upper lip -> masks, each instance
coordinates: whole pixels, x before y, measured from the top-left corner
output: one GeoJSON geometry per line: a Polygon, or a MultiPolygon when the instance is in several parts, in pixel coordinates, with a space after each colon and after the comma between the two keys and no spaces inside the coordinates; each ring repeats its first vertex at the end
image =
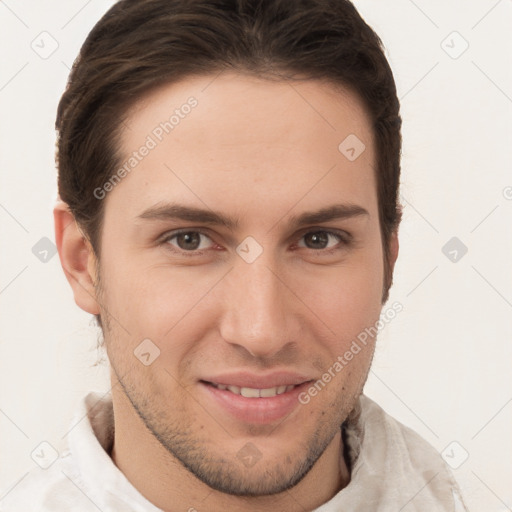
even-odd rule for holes
{"type": "Polygon", "coordinates": [[[248,372],[238,372],[226,373],[200,379],[210,383],[227,385],[257,389],[265,389],[282,386],[299,385],[312,380],[312,379],[296,372],[284,371],[273,372],[265,374],[256,374],[248,372]]]}

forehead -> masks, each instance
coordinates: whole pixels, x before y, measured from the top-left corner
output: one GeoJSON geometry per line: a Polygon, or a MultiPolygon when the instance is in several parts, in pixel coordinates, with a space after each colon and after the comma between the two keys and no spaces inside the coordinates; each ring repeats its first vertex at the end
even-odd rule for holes
{"type": "Polygon", "coordinates": [[[270,214],[282,215],[282,209],[300,200],[304,206],[317,206],[320,200],[342,202],[364,201],[368,210],[374,206],[376,195],[374,173],[374,147],[370,120],[360,99],[353,93],[319,81],[272,81],[225,72],[218,75],[189,78],[180,82],[163,86],[142,98],[127,113],[121,136],[121,165],[125,170],[122,181],[109,193],[108,202],[113,203],[127,215],[133,216],[135,210],[171,198],[218,210],[232,207],[242,212],[249,202],[256,202],[270,214]]]}

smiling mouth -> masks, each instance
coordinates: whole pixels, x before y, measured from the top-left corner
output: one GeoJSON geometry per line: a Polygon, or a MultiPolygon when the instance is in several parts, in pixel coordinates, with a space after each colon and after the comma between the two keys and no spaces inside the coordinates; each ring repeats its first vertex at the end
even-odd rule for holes
{"type": "Polygon", "coordinates": [[[222,391],[228,391],[234,394],[247,398],[269,398],[281,395],[294,389],[299,386],[293,385],[285,385],[262,389],[220,384],[205,381],[204,383],[222,391]]]}

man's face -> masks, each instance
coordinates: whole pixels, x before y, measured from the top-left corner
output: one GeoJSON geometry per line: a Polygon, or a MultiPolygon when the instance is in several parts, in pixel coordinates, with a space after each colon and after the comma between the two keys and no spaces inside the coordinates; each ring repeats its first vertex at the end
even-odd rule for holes
{"type": "Polygon", "coordinates": [[[273,82],[226,73],[219,75],[190,79],[162,88],[139,101],[126,120],[120,147],[123,163],[143,145],[154,146],[106,196],[100,265],[101,287],[99,295],[106,344],[115,382],[114,396],[136,410],[154,438],[203,482],[226,493],[259,495],[277,493],[297,483],[328,450],[339,445],[340,425],[354,406],[366,379],[375,345],[371,339],[341,371],[332,371],[334,363],[348,350],[359,333],[379,320],[383,283],[383,257],[374,171],[374,145],[369,119],[356,96],[317,81],[297,83],[273,82]],[[354,160],[361,148],[339,150],[338,145],[353,133],[367,148],[354,160]],[[331,380],[312,397],[307,391],[331,368],[331,380]],[[157,128],[179,109],[179,120],[168,133],[157,128]],[[210,216],[183,214],[185,208],[207,212],[210,216]],[[334,208],[343,215],[310,216],[334,208]],[[191,108],[181,108],[192,95],[198,103],[191,108]],[[216,222],[215,215],[230,221],[216,222]]]}

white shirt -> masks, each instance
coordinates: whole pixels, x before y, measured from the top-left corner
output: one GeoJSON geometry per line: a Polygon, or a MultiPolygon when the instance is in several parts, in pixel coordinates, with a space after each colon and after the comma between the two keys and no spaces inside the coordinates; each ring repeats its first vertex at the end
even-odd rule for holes
{"type": "MultiPolygon", "coordinates": [[[[350,418],[344,425],[351,467],[351,482],[330,500],[313,512],[467,512],[452,474],[437,451],[417,434],[388,415],[372,400],[362,394],[350,418]]],[[[0,512],[135,512],[162,512],[138,492],[113,462],[109,455],[114,437],[114,421],[111,395],[104,397],[97,393],[90,393],[83,401],[73,423],[74,427],[68,435],[68,448],[46,469],[37,467],[13,487],[0,492],[0,512]]],[[[52,462],[51,448],[42,446],[40,455],[44,465],[52,462]]]]}

